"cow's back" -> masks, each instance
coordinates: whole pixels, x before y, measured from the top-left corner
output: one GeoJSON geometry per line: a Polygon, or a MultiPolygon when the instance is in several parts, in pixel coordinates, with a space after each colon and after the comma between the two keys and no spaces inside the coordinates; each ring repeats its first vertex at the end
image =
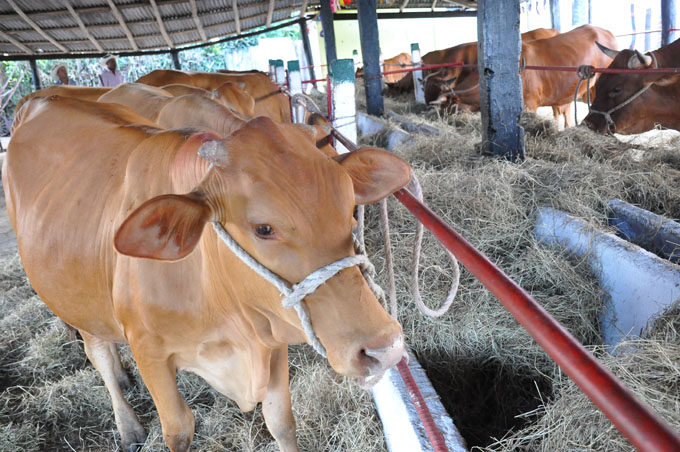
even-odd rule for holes
{"type": "Polygon", "coordinates": [[[131,208],[129,188],[125,183],[127,162],[133,151],[160,132],[152,124],[128,108],[118,105],[89,102],[53,96],[49,98],[32,99],[24,107],[26,112],[11,141],[4,164],[2,181],[8,203],[8,213],[18,239],[19,250],[27,275],[36,291],[53,312],[72,325],[111,340],[124,340],[119,324],[115,319],[111,298],[112,271],[117,256],[113,247],[114,230],[131,208]]]}
{"type": "Polygon", "coordinates": [[[97,102],[121,104],[131,108],[143,117],[155,122],[160,111],[166,103],[173,98],[172,94],[160,88],[138,83],[124,83],[114,88],[100,97],[97,102]]]}
{"type": "MultiPolygon", "coordinates": [[[[570,66],[591,65],[597,67],[606,67],[611,60],[598,49],[595,40],[611,48],[617,48],[616,40],[612,33],[601,28],[589,25],[585,25],[568,32],[546,39],[540,39],[523,43],[522,50],[522,56],[526,65],[547,66],[570,66]]],[[[575,72],[557,71],[527,70],[522,73],[523,86],[525,103],[529,109],[545,105],[562,105],[571,102],[579,79],[575,72]]],[[[586,88],[585,82],[581,88],[581,94],[585,92],[586,88]]]]}
{"type": "Polygon", "coordinates": [[[53,85],[30,93],[20,99],[15,108],[15,115],[24,103],[33,98],[40,97],[47,97],[57,95],[64,97],[68,97],[91,101],[95,101],[102,95],[109,91],[112,88],[106,87],[89,87],[62,85],[53,85]]]}

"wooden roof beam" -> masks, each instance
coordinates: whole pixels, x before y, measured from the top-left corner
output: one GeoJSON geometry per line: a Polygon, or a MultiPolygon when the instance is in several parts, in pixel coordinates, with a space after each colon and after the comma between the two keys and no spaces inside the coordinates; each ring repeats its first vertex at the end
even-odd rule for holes
{"type": "Polygon", "coordinates": [[[164,24],[158,7],[155,0],[150,0],[154,15],[156,18],[157,23],[164,40],[171,49],[175,47],[174,43],[172,41],[168,35],[167,31],[164,24]]]}
{"type": "Polygon", "coordinates": [[[437,3],[438,0],[433,0],[431,7],[432,10],[434,11],[436,7],[437,3]]]}
{"type": "Polygon", "coordinates": [[[38,25],[25,14],[13,0],[7,0],[11,7],[16,11],[18,15],[36,31],[48,41],[53,45],[59,49],[64,52],[70,52],[67,48],[60,44],[50,36],[41,29],[38,25]]]}
{"type": "Polygon", "coordinates": [[[193,20],[196,26],[196,28],[203,41],[207,41],[207,36],[204,30],[199,17],[196,2],[195,0],[190,0],[190,4],[193,20]]]}
{"type": "Polygon", "coordinates": [[[31,49],[18,41],[4,32],[0,30],[0,37],[8,41],[12,44],[26,53],[26,54],[33,55],[34,53],[31,49]]]}
{"type": "Polygon", "coordinates": [[[273,14],[275,2],[275,0],[270,0],[268,8],[267,17],[265,25],[266,28],[269,28],[271,25],[273,14]]]}
{"type": "Polygon", "coordinates": [[[403,12],[407,5],[408,5],[409,1],[410,0],[404,0],[400,8],[400,13],[403,12]]]}
{"type": "Polygon", "coordinates": [[[80,29],[88,39],[95,47],[99,51],[103,53],[106,51],[103,48],[99,43],[89,32],[87,28],[80,17],[76,12],[72,6],[69,0],[63,0],[63,3],[69,11],[78,25],[80,29]]]}
{"type": "Polygon", "coordinates": [[[118,21],[124,32],[131,46],[134,51],[140,50],[135,41],[131,32],[126,23],[124,18],[112,0],[107,0],[110,9],[118,21]]]}
{"type": "Polygon", "coordinates": [[[241,34],[240,13],[239,15],[238,3],[237,0],[233,0],[232,5],[234,16],[235,23],[236,27],[236,34],[239,35],[241,34]]]}

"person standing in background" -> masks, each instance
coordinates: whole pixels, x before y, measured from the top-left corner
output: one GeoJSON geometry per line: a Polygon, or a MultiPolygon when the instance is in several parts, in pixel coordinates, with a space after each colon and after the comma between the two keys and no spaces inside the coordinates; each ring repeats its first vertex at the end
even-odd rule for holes
{"type": "Polygon", "coordinates": [[[58,63],[54,65],[51,71],[52,78],[55,80],[55,84],[60,85],[76,85],[75,81],[69,78],[67,71],[67,67],[65,63],[58,63]]]}
{"type": "Polygon", "coordinates": [[[121,72],[117,67],[117,56],[109,54],[104,57],[100,62],[100,66],[103,68],[99,76],[101,85],[105,87],[114,87],[124,82],[123,74],[121,72]]]}

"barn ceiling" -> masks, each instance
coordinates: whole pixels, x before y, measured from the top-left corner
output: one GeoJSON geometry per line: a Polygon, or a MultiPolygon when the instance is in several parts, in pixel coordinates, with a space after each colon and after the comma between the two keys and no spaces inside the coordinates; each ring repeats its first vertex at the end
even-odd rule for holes
{"type": "MultiPolygon", "coordinates": [[[[128,52],[174,48],[242,34],[259,27],[270,27],[272,23],[315,13],[319,10],[319,1],[297,0],[56,0],[0,0],[0,56],[40,56],[82,53],[105,53],[128,52]]],[[[429,9],[475,7],[476,0],[395,1],[377,0],[378,9],[397,9],[401,11],[425,8],[429,9]]],[[[351,8],[355,2],[348,2],[351,8]]]]}

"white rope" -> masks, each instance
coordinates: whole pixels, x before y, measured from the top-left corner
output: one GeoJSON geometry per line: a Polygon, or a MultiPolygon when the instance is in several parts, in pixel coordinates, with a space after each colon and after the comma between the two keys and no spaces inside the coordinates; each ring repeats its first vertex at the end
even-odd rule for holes
{"type": "Polygon", "coordinates": [[[299,317],[304,331],[310,344],[321,356],[326,357],[326,351],[314,331],[309,313],[303,301],[306,296],[312,293],[320,286],[344,269],[358,265],[365,277],[368,275],[367,281],[370,287],[374,289],[371,284],[375,285],[372,280],[373,267],[368,258],[365,254],[359,254],[340,259],[313,272],[301,281],[291,286],[289,283],[260,263],[253,257],[234,240],[221,223],[217,222],[212,222],[214,230],[227,247],[249,267],[264,278],[278,289],[283,297],[282,306],[286,308],[294,308],[299,317]]]}

